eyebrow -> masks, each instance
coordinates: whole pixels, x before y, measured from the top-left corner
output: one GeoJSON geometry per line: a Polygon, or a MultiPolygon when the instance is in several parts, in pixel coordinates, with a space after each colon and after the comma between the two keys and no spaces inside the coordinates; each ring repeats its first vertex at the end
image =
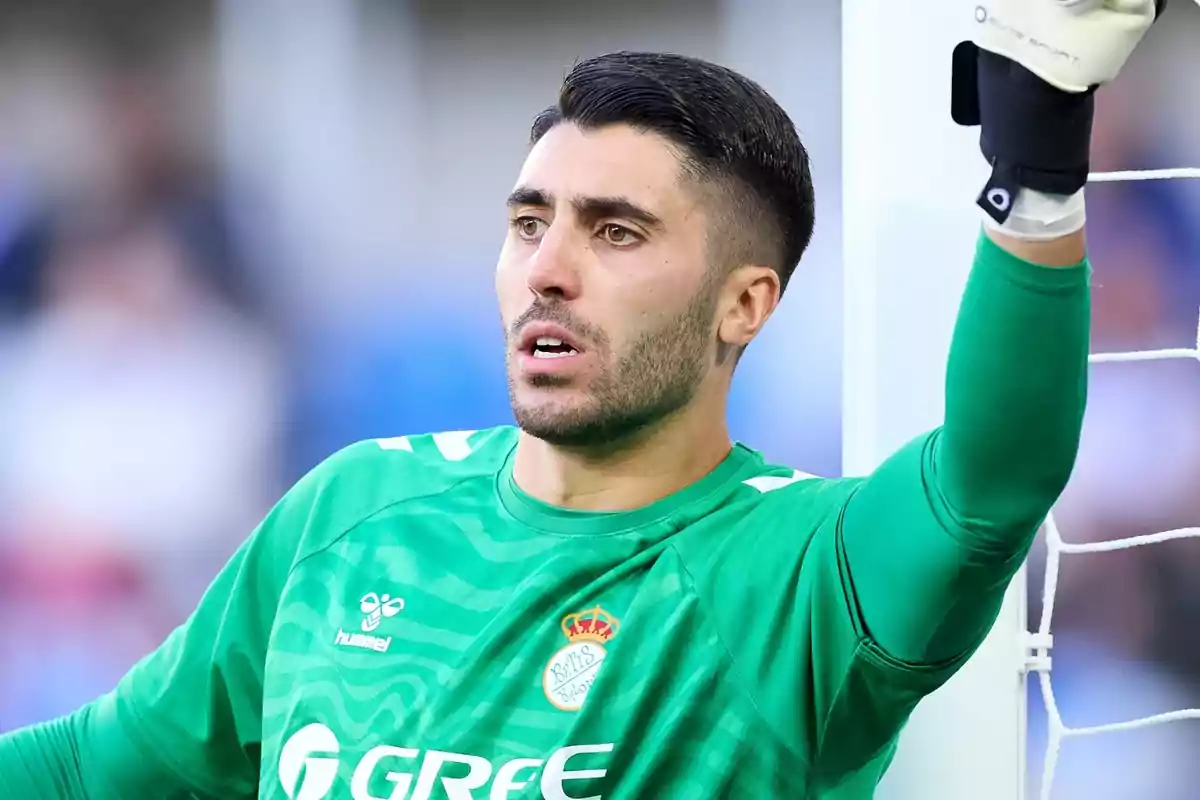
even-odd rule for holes
{"type": "MultiPolygon", "coordinates": [[[[571,199],[571,204],[580,216],[591,219],[614,217],[629,219],[638,222],[647,227],[659,229],[663,228],[663,222],[658,216],[627,198],[618,196],[578,196],[571,199]]],[[[510,208],[518,206],[531,206],[545,208],[552,208],[556,201],[552,194],[543,190],[530,187],[518,187],[508,197],[507,204],[510,208]]]]}

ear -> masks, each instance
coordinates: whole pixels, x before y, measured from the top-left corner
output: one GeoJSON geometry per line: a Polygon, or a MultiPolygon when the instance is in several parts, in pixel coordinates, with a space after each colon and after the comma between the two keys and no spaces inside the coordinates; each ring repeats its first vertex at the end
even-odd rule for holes
{"type": "Polygon", "coordinates": [[[743,266],[734,270],[727,279],[721,297],[721,315],[718,326],[718,339],[722,344],[738,348],[744,347],[752,341],[777,307],[781,294],[781,283],[778,273],[769,267],[755,266],[743,266]]]}

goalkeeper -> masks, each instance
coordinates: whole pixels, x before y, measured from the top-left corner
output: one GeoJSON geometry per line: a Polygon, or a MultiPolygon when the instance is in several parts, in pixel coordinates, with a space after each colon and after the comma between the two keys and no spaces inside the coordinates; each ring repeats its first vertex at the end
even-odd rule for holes
{"type": "Polygon", "coordinates": [[[288,492],[218,576],[190,619],[107,694],[69,716],[0,737],[0,796],[4,798],[350,800],[869,798],[892,756],[899,732],[917,703],[961,668],[991,627],[1007,585],[1073,468],[1085,402],[1089,309],[1083,198],[1094,87],[1113,78],[1158,11],[1150,0],[1081,4],[1046,0],[992,0],[980,9],[977,40],[956,51],[954,118],[977,126],[992,175],[980,195],[983,225],[949,355],[944,424],[903,447],[866,479],[823,480],[774,465],[729,438],[723,416],[736,362],[772,314],[814,228],[813,192],[806,152],[786,114],[761,88],[725,68],[675,55],[617,53],[582,62],[566,77],[556,104],[533,122],[531,149],[508,201],[509,227],[496,274],[516,427],[362,442],[331,457],[288,492]]]}

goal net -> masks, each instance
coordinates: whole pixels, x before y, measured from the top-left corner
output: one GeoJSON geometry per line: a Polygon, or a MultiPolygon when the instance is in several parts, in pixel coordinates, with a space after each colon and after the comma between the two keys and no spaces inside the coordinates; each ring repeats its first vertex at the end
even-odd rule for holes
{"type": "MultiPolygon", "coordinates": [[[[1062,748],[1072,738],[1124,732],[1182,720],[1200,718],[1200,708],[1190,708],[1091,726],[1071,726],[1061,713],[1055,695],[1052,674],[1053,620],[1063,556],[1088,553],[1109,553],[1186,538],[1200,537],[1200,527],[1191,527],[1105,541],[1073,542],[1061,532],[1052,513],[1044,527],[1046,554],[1040,618],[1035,630],[1027,634],[1028,655],[1024,665],[1037,678],[1046,713],[1046,746],[1038,790],[1040,800],[1052,800],[1056,770],[1062,748]]],[[[1092,365],[1118,365],[1122,363],[1162,361],[1185,359],[1200,362],[1200,309],[1198,309],[1195,341],[1190,347],[1120,352],[1097,353],[1090,356],[1092,365]]],[[[1200,168],[1179,168],[1160,170],[1095,173],[1090,178],[1092,183],[1124,181],[1200,179],[1200,168]]]]}

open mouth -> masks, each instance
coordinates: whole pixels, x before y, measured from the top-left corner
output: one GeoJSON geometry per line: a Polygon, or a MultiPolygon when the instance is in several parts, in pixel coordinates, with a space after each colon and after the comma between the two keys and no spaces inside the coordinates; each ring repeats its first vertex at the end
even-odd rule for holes
{"type": "Polygon", "coordinates": [[[530,350],[532,357],[540,359],[549,359],[560,358],[577,355],[579,351],[575,349],[572,345],[554,337],[545,336],[536,338],[530,350]]]}
{"type": "Polygon", "coordinates": [[[553,324],[536,322],[527,325],[520,338],[520,351],[535,360],[544,361],[567,358],[581,354],[584,350],[565,328],[553,324]]]}

